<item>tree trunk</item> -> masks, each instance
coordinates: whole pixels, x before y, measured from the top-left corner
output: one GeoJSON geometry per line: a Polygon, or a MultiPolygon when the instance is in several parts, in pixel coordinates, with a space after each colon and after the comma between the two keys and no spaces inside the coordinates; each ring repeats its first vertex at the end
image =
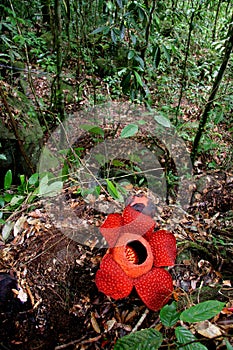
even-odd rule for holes
{"type": "Polygon", "coordinates": [[[227,38],[229,38],[226,43],[224,55],[223,60],[216,77],[209,97],[208,102],[206,103],[204,111],[200,119],[199,126],[195,137],[191,154],[191,158],[193,164],[197,155],[199,143],[204,131],[208,118],[209,113],[213,104],[213,102],[218,91],[221,82],[229,60],[233,46],[233,27],[232,23],[233,19],[233,14],[232,17],[228,33],[227,38]]]}
{"type": "Polygon", "coordinates": [[[55,24],[55,40],[56,56],[57,54],[56,61],[57,72],[56,77],[56,90],[54,95],[55,101],[55,107],[62,121],[64,117],[64,98],[62,88],[62,67],[63,63],[62,56],[62,30],[61,11],[60,0],[55,0],[54,4],[55,24]]]}

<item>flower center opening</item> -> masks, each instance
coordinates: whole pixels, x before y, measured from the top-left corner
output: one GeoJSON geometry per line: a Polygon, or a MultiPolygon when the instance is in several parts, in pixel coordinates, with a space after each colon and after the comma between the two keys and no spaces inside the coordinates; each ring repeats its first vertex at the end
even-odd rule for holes
{"type": "Polygon", "coordinates": [[[126,255],[126,257],[128,261],[136,265],[140,265],[140,264],[144,263],[147,258],[147,251],[144,245],[139,241],[136,240],[128,243],[127,244],[125,249],[126,255]]]}

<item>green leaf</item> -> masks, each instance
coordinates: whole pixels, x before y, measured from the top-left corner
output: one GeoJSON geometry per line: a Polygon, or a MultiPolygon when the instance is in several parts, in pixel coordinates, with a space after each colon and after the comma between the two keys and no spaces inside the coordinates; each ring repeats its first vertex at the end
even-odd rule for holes
{"type": "Polygon", "coordinates": [[[3,197],[0,197],[0,206],[3,207],[5,203],[5,201],[3,197]]]}
{"type": "Polygon", "coordinates": [[[6,190],[10,188],[12,183],[12,171],[9,169],[6,173],[4,179],[4,189],[6,190]]]}
{"type": "Polygon", "coordinates": [[[114,44],[118,43],[117,42],[117,39],[116,34],[114,30],[115,29],[111,29],[111,38],[114,44]]]}
{"type": "Polygon", "coordinates": [[[50,184],[39,188],[39,194],[48,197],[52,197],[60,193],[63,187],[63,182],[61,181],[55,181],[50,184]]]}
{"type": "Polygon", "coordinates": [[[119,194],[116,188],[113,183],[113,182],[108,179],[106,179],[107,187],[107,189],[109,193],[114,199],[118,199],[119,198],[119,194]]]}
{"type": "Polygon", "coordinates": [[[84,124],[80,125],[80,128],[94,134],[104,136],[104,131],[101,127],[97,126],[95,126],[87,124],[84,124]]]}
{"type": "Polygon", "coordinates": [[[25,175],[21,175],[19,176],[21,185],[24,185],[25,183],[25,175]]]}
{"type": "Polygon", "coordinates": [[[128,55],[128,60],[132,59],[135,55],[135,51],[133,50],[129,50],[128,55]]]}
{"type": "Polygon", "coordinates": [[[120,137],[123,138],[127,138],[135,135],[138,131],[138,125],[136,124],[128,124],[126,127],[125,126],[121,132],[121,133],[120,137]]]}
{"type": "Polygon", "coordinates": [[[162,334],[156,330],[152,329],[144,329],[130,334],[123,337],[117,341],[114,347],[114,350],[154,350],[159,349],[159,348],[163,341],[162,334]]]}
{"type": "Polygon", "coordinates": [[[165,127],[170,128],[171,126],[171,124],[169,120],[163,116],[161,115],[155,115],[154,118],[156,122],[165,127]]]}
{"type": "Polygon", "coordinates": [[[89,34],[93,35],[96,34],[103,32],[106,28],[106,26],[102,26],[97,28],[89,34]]]}
{"type": "Polygon", "coordinates": [[[166,47],[164,46],[166,45],[162,45],[162,49],[164,53],[168,63],[170,63],[171,58],[169,53],[166,47]]]}
{"type": "Polygon", "coordinates": [[[7,160],[6,156],[4,154],[0,154],[0,160],[7,160]]]}
{"type": "Polygon", "coordinates": [[[141,87],[143,87],[143,83],[141,77],[136,70],[135,72],[134,70],[134,74],[137,82],[141,87]]]}
{"type": "Polygon", "coordinates": [[[180,327],[176,327],[175,332],[177,339],[180,344],[184,344],[188,342],[190,342],[196,340],[196,337],[186,328],[182,326],[178,326],[180,327]]]}
{"type": "Polygon", "coordinates": [[[205,346],[198,342],[194,342],[196,339],[196,337],[187,329],[184,327],[180,326],[175,329],[175,334],[179,343],[178,349],[181,350],[208,350],[205,346]],[[186,344],[189,343],[191,344],[186,344]]]}
{"type": "Polygon", "coordinates": [[[177,303],[175,302],[173,302],[169,305],[165,305],[160,311],[160,319],[163,325],[167,327],[171,327],[175,325],[179,319],[180,315],[180,312],[177,311],[177,303]]]}
{"type": "Polygon", "coordinates": [[[227,349],[228,350],[233,350],[233,347],[228,340],[225,340],[226,345],[227,349]]]}
{"type": "Polygon", "coordinates": [[[213,317],[219,313],[220,313],[223,308],[225,305],[225,303],[215,300],[209,300],[204,302],[203,302],[196,305],[186,310],[181,313],[180,318],[182,321],[191,323],[196,322],[207,320],[213,317]]]}
{"type": "Polygon", "coordinates": [[[142,68],[143,71],[144,69],[144,65],[145,67],[143,59],[138,55],[134,55],[136,56],[134,57],[137,62],[139,63],[141,68],[142,68]]]}
{"type": "Polygon", "coordinates": [[[36,185],[38,181],[39,175],[38,173],[33,173],[35,174],[31,175],[28,181],[29,185],[36,185]]]}
{"type": "Polygon", "coordinates": [[[25,197],[20,195],[14,195],[11,200],[9,204],[12,206],[15,206],[21,204],[25,197]]]}

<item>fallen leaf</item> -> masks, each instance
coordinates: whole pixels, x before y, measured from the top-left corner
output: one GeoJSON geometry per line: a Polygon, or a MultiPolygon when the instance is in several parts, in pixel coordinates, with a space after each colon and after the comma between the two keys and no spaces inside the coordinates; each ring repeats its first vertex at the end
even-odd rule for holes
{"type": "Polygon", "coordinates": [[[220,328],[216,326],[207,320],[206,321],[198,322],[195,326],[196,331],[201,335],[207,338],[211,339],[222,335],[220,328]]]}

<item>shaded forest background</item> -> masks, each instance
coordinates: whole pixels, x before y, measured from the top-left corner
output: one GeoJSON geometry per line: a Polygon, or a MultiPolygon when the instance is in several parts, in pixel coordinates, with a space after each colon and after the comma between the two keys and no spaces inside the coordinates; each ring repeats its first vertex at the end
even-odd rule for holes
{"type": "MultiPolygon", "coordinates": [[[[17,148],[24,160],[24,170],[35,171],[36,157],[44,135],[51,132],[66,116],[73,113],[81,108],[111,100],[130,100],[154,108],[169,119],[175,126],[179,135],[191,144],[193,162],[199,150],[215,155],[219,153],[219,140],[225,137],[221,132],[212,133],[213,129],[223,123],[231,133],[232,95],[232,7],[230,1],[218,1],[171,1],[167,3],[160,1],[68,1],[58,2],[45,1],[22,2],[3,1],[1,5],[1,52],[0,59],[2,110],[1,142],[6,156],[2,165],[7,170],[14,157],[10,149],[17,148]],[[36,135],[29,135],[27,126],[31,124],[37,131],[36,135]],[[6,134],[11,140],[5,145],[6,134]],[[29,153],[35,153],[35,157],[30,158],[29,153]]],[[[230,165],[232,158],[230,149],[226,154],[225,167],[230,165]]],[[[211,159],[208,166],[214,168],[217,160],[211,159]]]]}
{"type": "MultiPolygon", "coordinates": [[[[6,349],[122,349],[114,345],[118,339],[140,328],[155,329],[160,333],[145,333],[145,339],[159,337],[157,345],[163,343],[162,347],[176,349],[178,345],[185,349],[209,349],[232,349],[232,322],[233,298],[232,294],[233,162],[232,134],[233,130],[233,9],[231,0],[183,0],[153,1],[117,0],[113,1],[37,0],[28,1],[2,0],[0,8],[0,228],[0,288],[5,275],[11,273],[10,285],[16,287],[15,277],[27,296],[27,302],[23,304],[16,299],[1,312],[0,343],[6,349]],[[145,310],[136,297],[115,303],[98,292],[93,282],[93,277],[104,254],[93,242],[86,246],[80,245],[66,237],[54,226],[46,210],[43,194],[55,189],[64,191],[70,212],[98,228],[105,216],[93,209],[87,199],[94,195],[101,199],[99,204],[117,202],[121,208],[130,191],[140,191],[146,184],[145,177],[141,176],[140,162],[117,159],[113,167],[108,163],[101,168],[102,185],[84,189],[70,171],[80,169],[84,155],[94,146],[119,134],[143,142],[149,147],[156,146],[159,151],[158,158],[162,165],[168,192],[165,205],[158,203],[157,224],[162,227],[168,225],[175,233],[178,249],[178,263],[171,271],[176,288],[174,298],[164,315],[145,310]],[[153,125],[143,120],[138,124],[131,120],[127,130],[124,125],[113,125],[111,131],[100,124],[83,125],[83,134],[69,152],[63,150],[67,157],[62,170],[62,178],[52,178],[50,173],[40,180],[38,162],[44,146],[58,126],[62,126],[69,117],[83,115],[79,112],[106,103],[128,103],[156,113],[158,125],[175,133],[184,143],[191,161],[195,184],[189,187],[192,199],[186,213],[176,200],[179,179],[174,165],[165,145],[157,139],[152,145],[153,125]],[[192,327],[195,322],[192,313],[186,325],[179,319],[181,311],[207,300],[217,301],[220,312],[223,301],[226,307],[224,312],[207,316],[216,327],[213,340],[192,327]],[[177,207],[179,211],[179,219],[171,215],[172,208],[177,207]],[[129,181],[124,186],[116,181],[123,176],[129,181]],[[169,312],[175,317],[167,320],[169,312]],[[143,133],[143,121],[147,128],[143,133]]],[[[137,337],[131,342],[134,349],[137,344],[137,337]]],[[[59,203],[59,196],[53,204],[59,203]]]]}

